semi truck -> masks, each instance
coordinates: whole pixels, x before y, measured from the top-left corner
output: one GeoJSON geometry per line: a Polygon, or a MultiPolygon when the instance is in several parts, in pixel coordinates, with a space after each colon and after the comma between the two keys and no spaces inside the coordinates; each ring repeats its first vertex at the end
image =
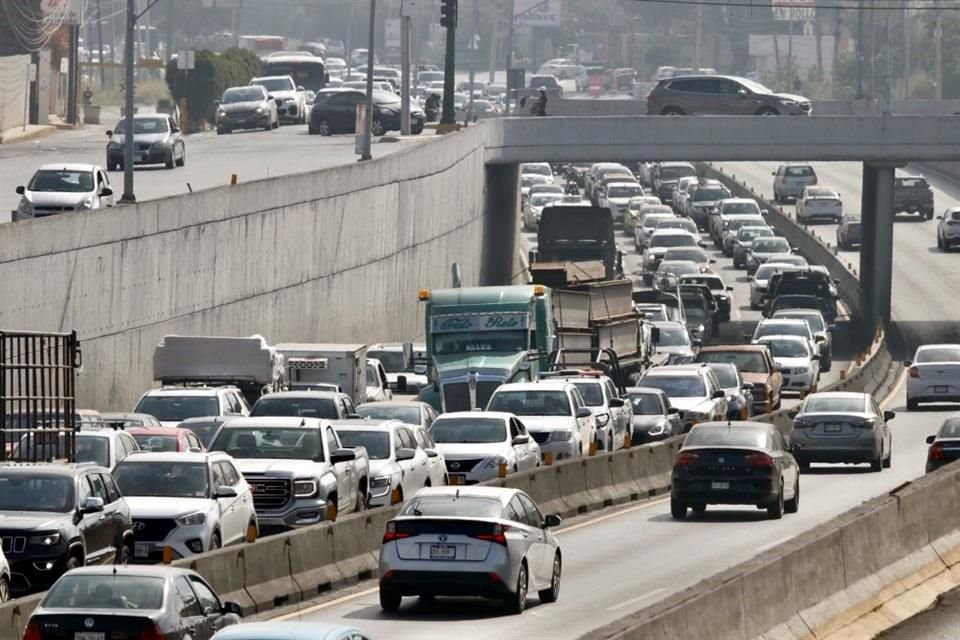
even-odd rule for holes
{"type": "MultiPolygon", "coordinates": [[[[552,301],[552,293],[548,287],[541,285],[513,285],[421,290],[418,296],[425,308],[426,363],[416,365],[416,372],[428,375],[428,383],[418,397],[442,412],[483,409],[496,388],[504,383],[536,380],[549,364],[549,356],[555,347],[552,301]]],[[[412,345],[407,350],[412,358],[412,345]]]]}

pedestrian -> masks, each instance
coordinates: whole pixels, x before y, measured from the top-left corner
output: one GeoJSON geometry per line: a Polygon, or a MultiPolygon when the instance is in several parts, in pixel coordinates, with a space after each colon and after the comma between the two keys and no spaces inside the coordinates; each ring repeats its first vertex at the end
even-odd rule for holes
{"type": "Polygon", "coordinates": [[[802,89],[802,83],[798,76],[796,77],[793,83],[793,88],[794,92],[799,93],[802,89]]]}
{"type": "Polygon", "coordinates": [[[89,86],[87,86],[84,91],[82,95],[84,105],[89,106],[93,104],[92,97],[93,99],[93,93],[89,86]]]}
{"type": "Polygon", "coordinates": [[[535,107],[537,116],[546,116],[546,108],[548,100],[546,89],[545,87],[539,87],[539,97],[536,103],[535,107]]]}

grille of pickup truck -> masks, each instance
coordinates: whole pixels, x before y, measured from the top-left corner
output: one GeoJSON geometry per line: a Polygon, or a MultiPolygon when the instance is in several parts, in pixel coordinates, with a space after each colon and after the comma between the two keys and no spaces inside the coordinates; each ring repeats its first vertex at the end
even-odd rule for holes
{"type": "Polygon", "coordinates": [[[243,474],[250,486],[253,496],[255,510],[259,512],[277,510],[285,507],[292,497],[291,483],[290,479],[266,478],[262,476],[243,474]]]}

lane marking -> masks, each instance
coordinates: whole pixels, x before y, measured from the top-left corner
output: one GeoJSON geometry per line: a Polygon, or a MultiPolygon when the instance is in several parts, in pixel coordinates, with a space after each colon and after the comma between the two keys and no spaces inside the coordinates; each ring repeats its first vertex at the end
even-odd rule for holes
{"type": "Polygon", "coordinates": [[[887,396],[885,397],[879,402],[880,406],[884,408],[893,401],[893,400],[899,393],[906,383],[908,371],[905,367],[899,378],[887,396]]]}
{"type": "Polygon", "coordinates": [[[646,600],[658,595],[666,591],[666,588],[658,588],[641,595],[627,600],[606,608],[605,611],[613,611],[633,605],[644,600],[646,600]]]}
{"type": "Polygon", "coordinates": [[[375,594],[379,592],[379,587],[375,587],[356,593],[345,596],[326,602],[315,605],[276,617],[269,619],[272,621],[280,621],[298,618],[316,611],[331,607],[363,597],[375,594]]]}
{"type": "Polygon", "coordinates": [[[790,540],[795,537],[796,534],[792,535],[789,535],[764,545],[756,549],[756,556],[770,549],[790,540]]]}
{"type": "Polygon", "coordinates": [[[669,501],[670,497],[666,496],[655,500],[646,501],[638,505],[618,511],[568,527],[558,530],[555,535],[562,535],[573,531],[600,523],[617,517],[652,507],[663,503],[669,501]]]}

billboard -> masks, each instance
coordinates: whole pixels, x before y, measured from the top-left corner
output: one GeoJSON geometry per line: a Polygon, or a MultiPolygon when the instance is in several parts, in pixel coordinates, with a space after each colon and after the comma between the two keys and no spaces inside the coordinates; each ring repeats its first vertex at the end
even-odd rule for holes
{"type": "Polygon", "coordinates": [[[796,21],[803,22],[813,20],[816,13],[815,4],[815,0],[772,0],[772,8],[775,20],[780,21],[796,21]]]}
{"type": "Polygon", "coordinates": [[[560,27],[562,23],[562,0],[514,0],[514,26],[560,27]]]}

